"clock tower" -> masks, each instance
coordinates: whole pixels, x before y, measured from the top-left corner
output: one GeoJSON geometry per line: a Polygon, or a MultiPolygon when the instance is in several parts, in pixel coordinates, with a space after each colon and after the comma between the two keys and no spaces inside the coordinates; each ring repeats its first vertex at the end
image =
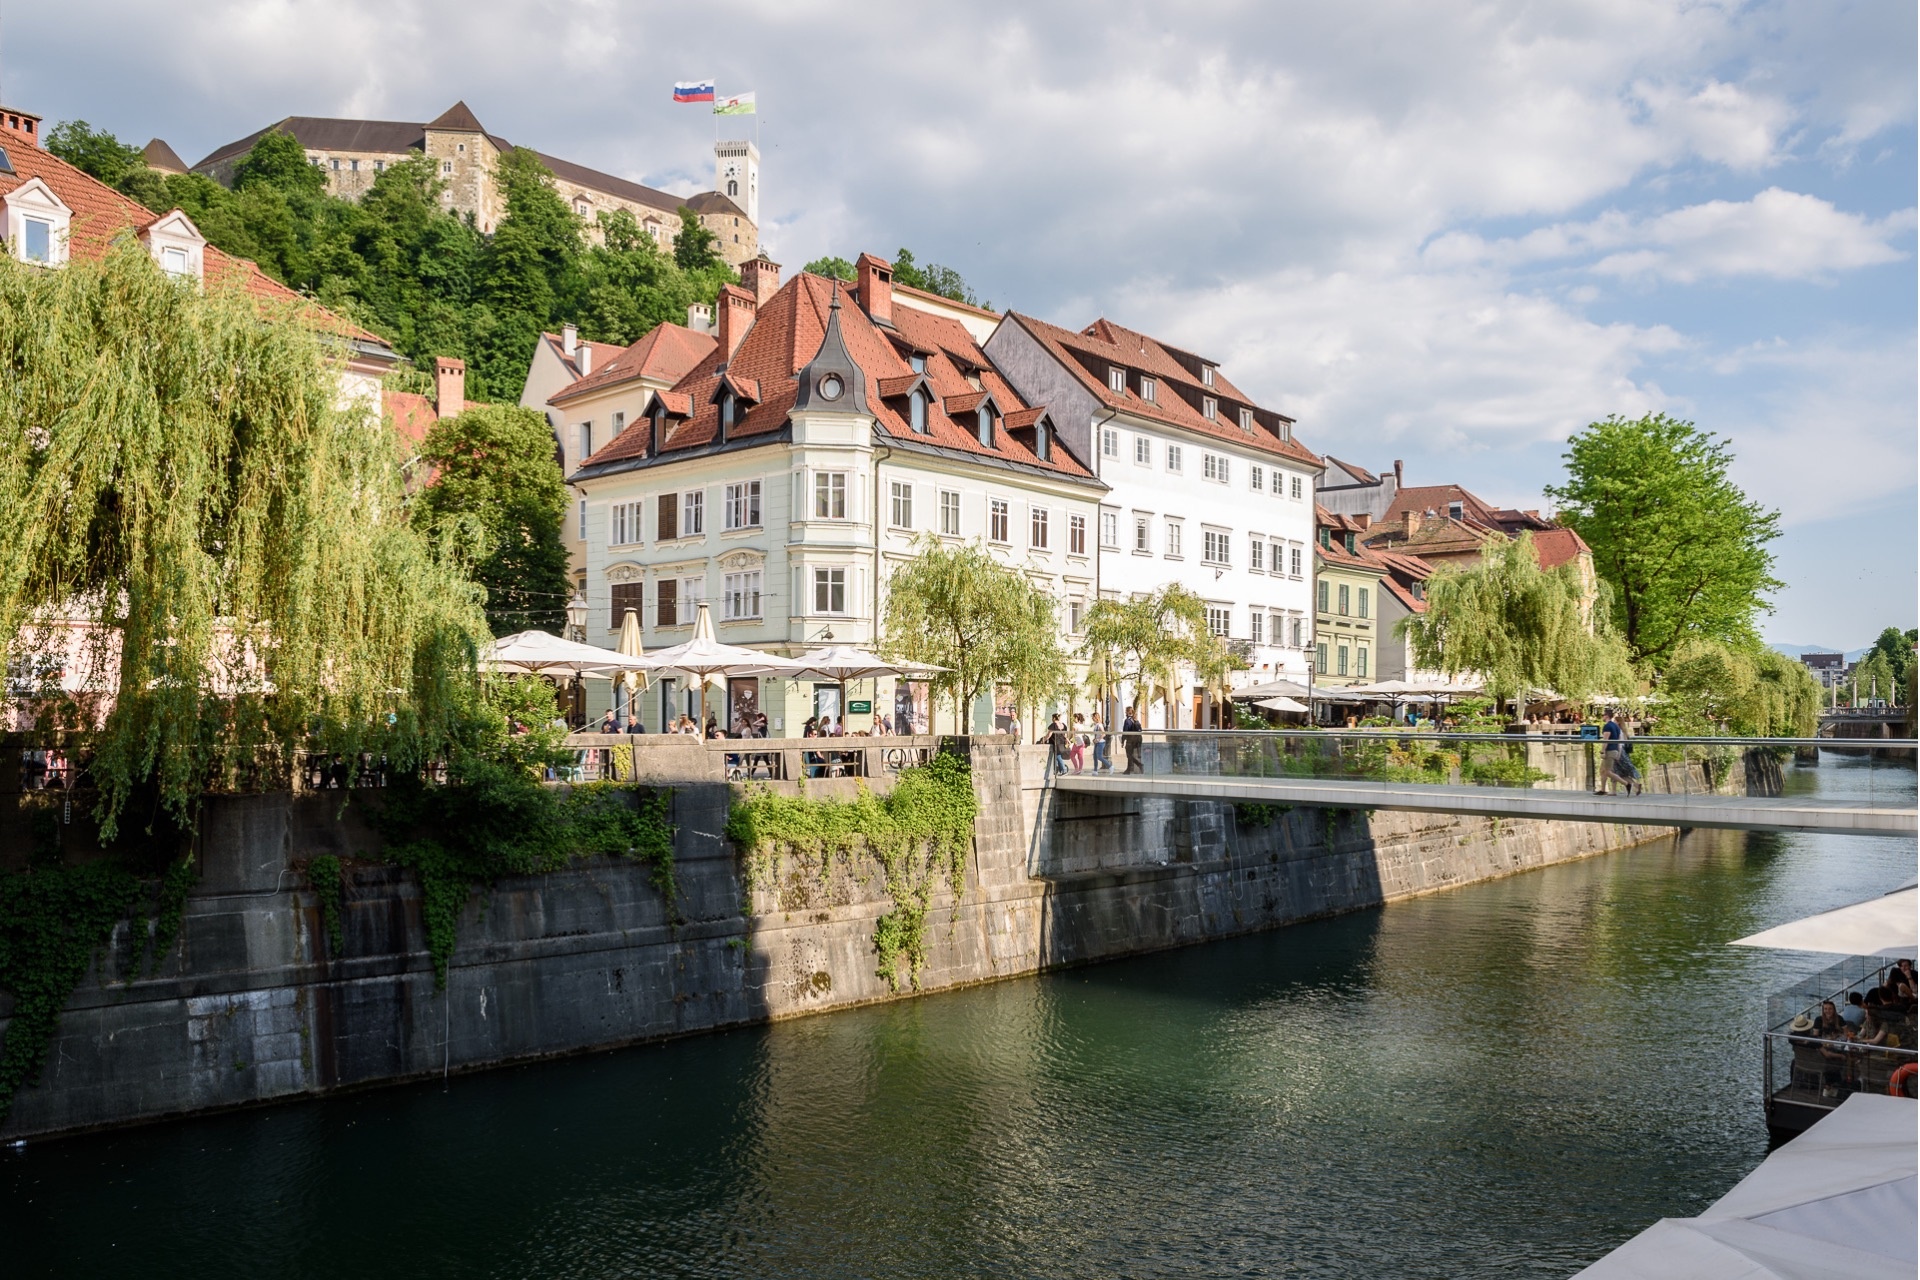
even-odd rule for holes
{"type": "Polygon", "coordinates": [[[744,139],[716,142],[716,169],[715,190],[733,201],[746,214],[748,221],[758,228],[758,174],[760,158],[757,145],[744,139]]]}

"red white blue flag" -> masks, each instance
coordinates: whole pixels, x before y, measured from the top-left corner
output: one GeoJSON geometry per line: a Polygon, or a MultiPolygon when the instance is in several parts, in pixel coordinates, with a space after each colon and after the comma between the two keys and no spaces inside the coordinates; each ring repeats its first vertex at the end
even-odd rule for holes
{"type": "Polygon", "coordinates": [[[673,101],[681,103],[713,102],[715,98],[715,83],[712,77],[699,80],[684,82],[676,82],[673,89],[673,101]]]}

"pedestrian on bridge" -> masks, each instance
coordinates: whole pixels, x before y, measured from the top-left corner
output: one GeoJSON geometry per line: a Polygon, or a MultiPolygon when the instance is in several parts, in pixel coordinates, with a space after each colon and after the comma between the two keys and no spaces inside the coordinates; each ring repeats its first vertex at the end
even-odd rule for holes
{"type": "Polygon", "coordinates": [[[1127,756],[1126,773],[1143,773],[1142,748],[1142,726],[1137,718],[1134,706],[1128,706],[1125,711],[1122,729],[1122,744],[1127,756]]]}
{"type": "Polygon", "coordinates": [[[1601,733],[1607,744],[1604,749],[1601,794],[1617,794],[1616,785],[1626,784],[1629,795],[1638,794],[1641,789],[1640,776],[1630,757],[1624,730],[1615,710],[1608,709],[1601,733]]]}

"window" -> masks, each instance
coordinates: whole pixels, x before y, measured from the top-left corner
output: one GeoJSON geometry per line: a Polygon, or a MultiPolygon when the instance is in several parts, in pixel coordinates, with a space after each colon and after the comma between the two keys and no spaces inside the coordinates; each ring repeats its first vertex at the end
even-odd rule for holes
{"type": "Polygon", "coordinates": [[[1151,517],[1144,515],[1135,515],[1134,551],[1138,553],[1150,553],[1151,548],[1150,531],[1150,523],[1151,517]]]}
{"type": "Polygon", "coordinates": [[[657,503],[656,540],[661,541],[672,540],[678,536],[678,525],[679,495],[675,493],[665,493],[660,496],[657,503]]]}
{"type": "Polygon", "coordinates": [[[1117,512],[1103,511],[1100,516],[1100,545],[1104,548],[1118,549],[1118,523],[1117,512]]]}
{"type": "Polygon", "coordinates": [[[994,416],[989,405],[983,404],[977,412],[976,436],[982,446],[990,449],[995,446],[994,429],[994,416]]]}
{"type": "Polygon", "coordinates": [[[24,222],[23,253],[24,260],[30,262],[51,263],[53,250],[52,223],[44,219],[26,218],[24,222]]]}
{"type": "Polygon", "coordinates": [[[1111,391],[1117,394],[1124,394],[1126,390],[1126,370],[1116,367],[1110,367],[1108,373],[1108,384],[1111,391]]]}
{"type": "Polygon", "coordinates": [[[1337,649],[1337,669],[1335,674],[1343,676],[1349,674],[1349,647],[1341,644],[1337,649]]]}
{"type": "Polygon", "coordinates": [[[1087,529],[1085,517],[1081,515],[1070,515],[1069,520],[1069,528],[1068,551],[1069,555],[1084,556],[1087,552],[1087,529]]]}
{"type": "Polygon", "coordinates": [[[761,614],[762,584],[762,572],[758,570],[726,574],[723,580],[723,617],[728,620],[760,618],[761,614]]]}
{"type": "Polygon", "coordinates": [[[927,397],[923,390],[916,389],[909,398],[909,427],[916,434],[926,434],[928,430],[927,411],[927,397]]]}
{"type": "Polygon", "coordinates": [[[1102,456],[1115,458],[1119,456],[1119,432],[1112,428],[1102,428],[1102,456]]]}
{"type": "Polygon", "coordinates": [[[642,503],[636,500],[611,504],[609,510],[609,546],[617,546],[636,544],[642,541],[642,503]]]}
{"type": "Polygon", "coordinates": [[[924,374],[927,367],[927,357],[924,353],[914,352],[909,357],[909,366],[916,373],[924,374]]]}
{"type": "Polygon", "coordinates": [[[1213,366],[1209,365],[1202,365],[1202,380],[1204,385],[1210,387],[1215,386],[1215,371],[1213,366]]]}
{"type": "Polygon", "coordinates": [[[1151,465],[1151,441],[1144,436],[1135,436],[1134,460],[1137,465],[1151,465]]]}
{"type": "Polygon", "coordinates": [[[358,172],[359,168],[359,159],[353,159],[349,161],[350,172],[358,172]]]}
{"type": "Polygon", "coordinates": [[[1206,530],[1203,535],[1203,559],[1210,564],[1225,566],[1230,564],[1230,535],[1226,531],[1206,530]]]}
{"type": "Polygon", "coordinates": [[[1264,470],[1261,466],[1253,465],[1250,469],[1250,489],[1255,492],[1259,492],[1265,489],[1264,470]]]}
{"type": "Polygon", "coordinates": [[[678,581],[671,579],[663,579],[658,582],[656,590],[656,625],[662,627],[675,626],[679,624],[678,603],[678,581]]]}
{"type": "Polygon", "coordinates": [[[1156,382],[1153,378],[1142,376],[1140,383],[1140,389],[1141,398],[1149,402],[1154,402],[1156,395],[1156,382]]]}
{"type": "Polygon", "coordinates": [[[1184,527],[1182,521],[1170,518],[1166,522],[1166,555],[1170,558],[1180,558],[1183,554],[1183,537],[1184,527]]]}
{"type": "Polygon", "coordinates": [[[1280,440],[1288,443],[1291,439],[1291,423],[1284,418],[1277,421],[1277,429],[1280,440]]]}
{"type": "Polygon", "coordinates": [[[1208,453],[1203,457],[1203,472],[1207,480],[1225,483],[1230,479],[1230,461],[1226,456],[1208,453]]]}
{"type": "Polygon", "coordinates": [[[847,474],[843,472],[822,472],[815,475],[815,487],[814,516],[818,519],[847,519],[847,474]]]}
{"type": "Polygon", "coordinates": [[[1218,414],[1218,401],[1212,397],[1203,397],[1202,404],[1203,416],[1210,420],[1217,420],[1218,414]]]}
{"type": "Polygon", "coordinates": [[[731,428],[735,425],[737,398],[729,392],[723,392],[720,398],[719,413],[719,430],[721,443],[725,443],[731,428]]]}
{"type": "Polygon", "coordinates": [[[1181,447],[1177,445],[1168,445],[1167,450],[1167,470],[1171,473],[1180,473],[1183,468],[1183,456],[1181,447]]]}
{"type": "Polygon", "coordinates": [[[1462,503],[1458,501],[1449,502],[1448,509],[1448,515],[1450,519],[1457,520],[1463,519],[1464,508],[1462,503]]]}
{"type": "Polygon", "coordinates": [[[1257,645],[1264,643],[1263,632],[1264,615],[1256,609],[1249,614],[1250,631],[1249,636],[1252,643],[1257,645]]]}
{"type": "Polygon", "coordinates": [[[1317,584],[1317,608],[1320,613],[1328,613],[1330,584],[1324,579],[1320,579],[1317,584]]]}
{"type": "Polygon", "coordinates": [[[587,501],[584,497],[578,501],[578,538],[584,541],[587,537],[587,501]]]}
{"type": "Polygon", "coordinates": [[[1250,542],[1249,569],[1255,572],[1264,572],[1264,561],[1265,541],[1257,536],[1252,538],[1250,542]]]}
{"type": "Polygon", "coordinates": [[[609,630],[618,630],[623,624],[627,611],[634,612],[637,620],[644,619],[644,584],[638,582],[610,584],[610,609],[609,630]]]}
{"type": "Polygon", "coordinates": [[[160,264],[164,272],[170,275],[179,276],[188,274],[190,270],[189,255],[185,249],[177,247],[162,247],[160,264]]]}
{"type": "Polygon", "coordinates": [[[1085,602],[1079,599],[1069,600],[1068,623],[1069,634],[1079,635],[1083,630],[1085,613],[1085,602]]]}
{"type": "Polygon", "coordinates": [[[730,530],[754,528],[762,524],[761,508],[762,482],[757,480],[728,484],[725,489],[725,527],[730,530]]]}
{"type": "Polygon", "coordinates": [[[1358,589],[1357,610],[1357,616],[1364,619],[1370,617],[1370,589],[1362,586],[1358,589]]]}
{"type": "Polygon", "coordinates": [[[691,490],[682,493],[681,537],[700,536],[704,530],[704,490],[691,490]]]}
{"type": "Polygon", "coordinates": [[[376,173],[383,172],[384,170],[384,161],[377,159],[374,162],[374,169],[376,173]]]}
{"type": "Polygon", "coordinates": [[[946,536],[959,537],[961,532],[960,494],[956,491],[940,491],[939,496],[939,511],[940,533],[946,536]]]}
{"type": "Polygon", "coordinates": [[[612,416],[611,439],[616,438],[624,431],[625,423],[625,412],[615,412],[612,416]]]}
{"type": "Polygon", "coordinates": [[[909,530],[913,528],[913,491],[911,482],[893,481],[889,483],[890,501],[890,523],[892,527],[909,530]]]}
{"type": "Polygon", "coordinates": [[[1342,616],[1350,616],[1350,585],[1342,583],[1338,585],[1337,598],[1338,604],[1337,613],[1342,616]]]}
{"type": "Polygon", "coordinates": [[[1355,656],[1355,675],[1363,678],[1368,675],[1368,651],[1366,647],[1358,647],[1355,656]]]}
{"type": "Polygon", "coordinates": [[[1315,647],[1315,656],[1314,667],[1315,671],[1321,674],[1327,674],[1328,650],[1326,642],[1318,642],[1315,647]]]}
{"type": "Polygon", "coordinates": [[[1298,476],[1291,477],[1291,497],[1297,500],[1302,498],[1302,478],[1298,476]]]}
{"type": "Polygon", "coordinates": [[[990,517],[989,540],[998,543],[1006,543],[1010,541],[1010,511],[1009,504],[1005,499],[990,499],[989,507],[990,517]]]}
{"type": "Polygon", "coordinates": [[[1037,549],[1046,549],[1049,545],[1049,524],[1050,514],[1046,507],[1030,507],[1030,547],[1037,549]]]}
{"type": "Polygon", "coordinates": [[[331,169],[336,172],[340,170],[341,166],[340,160],[336,157],[331,160],[331,169]]]}
{"type": "Polygon", "coordinates": [[[815,568],[813,572],[814,612],[825,614],[841,614],[846,612],[846,570],[842,568],[815,568]]]}
{"type": "Polygon", "coordinates": [[[1239,410],[1239,425],[1243,431],[1250,433],[1254,430],[1255,420],[1252,410],[1244,407],[1239,410]]]}
{"type": "Polygon", "coordinates": [[[1227,607],[1209,606],[1207,610],[1207,622],[1209,632],[1216,637],[1224,639],[1230,636],[1231,609],[1227,607]]]}
{"type": "Polygon", "coordinates": [[[453,171],[453,162],[450,160],[443,160],[442,165],[442,175],[450,175],[453,171]]]}
{"type": "Polygon", "coordinates": [[[578,431],[579,441],[579,460],[583,462],[592,454],[592,425],[590,421],[579,425],[578,431]]]}
{"type": "Polygon", "coordinates": [[[1290,551],[1290,575],[1295,578],[1299,578],[1302,574],[1302,549],[1294,546],[1290,551]]]}
{"type": "Polygon", "coordinates": [[[1274,496],[1284,496],[1284,473],[1276,468],[1272,473],[1272,483],[1271,488],[1274,496]]]}

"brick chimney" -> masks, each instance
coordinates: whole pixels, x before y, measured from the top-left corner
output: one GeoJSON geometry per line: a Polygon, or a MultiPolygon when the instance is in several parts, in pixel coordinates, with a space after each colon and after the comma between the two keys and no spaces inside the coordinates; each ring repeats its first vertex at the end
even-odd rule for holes
{"type": "Polygon", "coordinates": [[[739,286],[727,285],[721,289],[717,302],[717,341],[726,359],[730,359],[755,319],[758,304],[754,295],[739,286]]]}
{"type": "Polygon", "coordinates": [[[575,364],[582,379],[592,373],[593,353],[591,342],[577,344],[574,354],[575,364]]]}
{"type": "Polygon", "coordinates": [[[0,145],[10,140],[23,141],[36,148],[44,148],[41,125],[41,117],[17,109],[0,106],[0,145]]]}
{"type": "Polygon", "coordinates": [[[1367,513],[1356,513],[1350,517],[1360,530],[1364,531],[1369,529],[1371,525],[1372,519],[1371,515],[1367,513]]]}
{"type": "Polygon", "coordinates": [[[766,305],[768,301],[779,288],[781,268],[779,264],[773,263],[763,251],[756,257],[742,264],[739,268],[741,286],[754,294],[757,307],[766,305]]]}
{"type": "Polygon", "coordinates": [[[1409,507],[1403,514],[1403,531],[1406,538],[1411,539],[1419,529],[1420,523],[1420,514],[1409,507]]]}
{"type": "Polygon", "coordinates": [[[573,323],[563,325],[561,340],[563,354],[570,359],[575,356],[578,348],[578,329],[573,323]]]}
{"type": "Polygon", "coordinates": [[[890,263],[869,253],[862,253],[856,264],[857,278],[856,297],[862,310],[877,324],[891,327],[891,298],[893,273],[890,263]]]}
{"type": "Polygon", "coordinates": [[[435,357],[435,404],[438,417],[447,418],[460,414],[465,409],[464,386],[466,369],[463,359],[447,357],[435,357]]]}
{"type": "Polygon", "coordinates": [[[1395,459],[1393,463],[1393,469],[1396,491],[1400,488],[1404,487],[1403,474],[1403,461],[1399,459],[1395,459]]]}

